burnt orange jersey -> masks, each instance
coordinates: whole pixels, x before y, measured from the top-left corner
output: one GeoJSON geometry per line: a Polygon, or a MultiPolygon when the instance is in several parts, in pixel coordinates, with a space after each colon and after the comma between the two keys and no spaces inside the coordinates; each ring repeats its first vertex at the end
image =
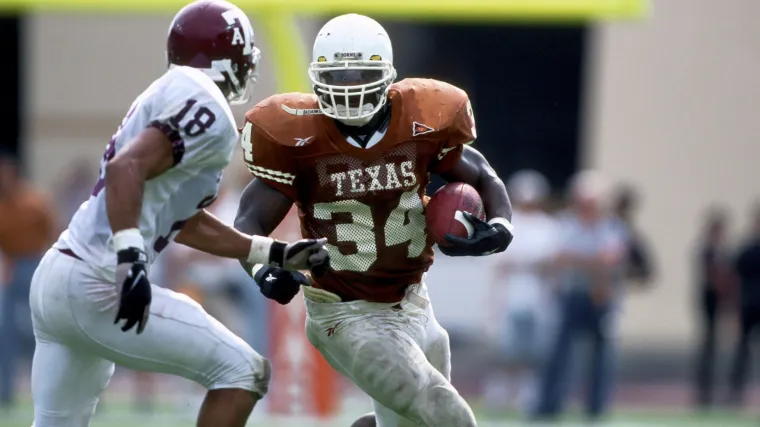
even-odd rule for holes
{"type": "Polygon", "coordinates": [[[432,240],[426,235],[423,200],[430,173],[444,173],[453,167],[461,156],[463,145],[471,143],[476,137],[474,119],[466,92],[446,83],[425,79],[407,79],[392,85],[389,92],[390,122],[382,138],[375,143],[371,139],[366,148],[355,145],[340,132],[333,120],[320,113],[315,95],[299,93],[275,95],[259,103],[247,113],[242,142],[246,161],[252,174],[294,201],[298,207],[303,235],[307,237],[327,237],[332,269],[317,280],[316,286],[338,294],[346,301],[358,299],[387,302],[400,301],[407,286],[419,282],[433,261],[432,240]]]}

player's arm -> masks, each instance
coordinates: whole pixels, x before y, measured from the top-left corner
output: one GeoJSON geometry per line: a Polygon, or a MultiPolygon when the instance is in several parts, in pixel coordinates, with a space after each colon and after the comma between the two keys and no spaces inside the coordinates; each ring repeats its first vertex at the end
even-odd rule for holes
{"type": "Polygon", "coordinates": [[[172,143],[163,131],[150,127],[145,129],[110,161],[106,165],[105,185],[107,214],[113,233],[113,245],[117,255],[116,284],[122,286],[120,305],[114,323],[126,318],[122,331],[126,332],[136,325],[138,334],[142,333],[147,323],[152,295],[150,284],[147,278],[145,244],[139,229],[139,223],[145,182],[161,174],[174,165],[172,143]]]}
{"type": "MultiPolygon", "coordinates": [[[[253,179],[243,191],[234,224],[235,229],[239,232],[254,235],[269,236],[285,217],[294,203],[287,197],[258,179],[253,179]]],[[[250,272],[255,265],[241,258],[241,264],[250,272]]]]}
{"type": "Polygon", "coordinates": [[[144,245],[138,227],[142,205],[143,189],[145,182],[161,174],[173,166],[174,160],[172,143],[164,132],[156,128],[150,127],[142,131],[135,139],[116,154],[106,165],[105,183],[107,215],[114,235],[114,246],[117,251],[127,247],[134,247],[144,250],[144,245]]]}
{"type": "Polygon", "coordinates": [[[465,146],[457,163],[447,172],[440,175],[446,182],[464,182],[474,187],[478,192],[483,200],[488,221],[495,218],[501,218],[511,221],[512,215],[512,206],[504,184],[490,165],[485,157],[478,151],[470,146],[465,146]]]}
{"type": "MultiPolygon", "coordinates": [[[[285,217],[293,204],[291,199],[258,179],[254,179],[247,186],[242,194],[234,225],[237,230],[244,233],[264,235],[270,235],[285,217]]],[[[292,300],[299,291],[301,285],[307,285],[309,282],[306,276],[299,272],[289,271],[275,267],[252,263],[241,259],[241,264],[252,276],[259,287],[263,295],[282,304],[286,304],[292,300]]],[[[325,264],[321,270],[325,270],[330,264],[325,264]]]]}
{"type": "Polygon", "coordinates": [[[474,215],[464,212],[465,217],[471,222],[475,231],[469,238],[462,238],[450,235],[446,239],[451,245],[441,245],[440,250],[445,254],[451,256],[474,256],[487,255],[504,251],[509,245],[513,238],[511,221],[512,213],[512,207],[504,184],[481,153],[469,146],[465,146],[460,157],[453,167],[440,176],[449,182],[464,182],[474,187],[482,197],[487,216],[487,221],[483,221],[474,215]]]}
{"type": "Polygon", "coordinates": [[[464,211],[464,216],[473,224],[474,234],[468,238],[461,238],[449,235],[446,239],[451,245],[438,245],[443,253],[452,256],[473,256],[486,255],[504,251],[512,241],[512,207],[504,184],[482,154],[468,145],[477,138],[474,117],[470,103],[465,96],[450,126],[450,131],[438,157],[432,166],[432,170],[448,182],[464,182],[474,187],[482,198],[488,221],[484,221],[464,211]]]}
{"type": "Polygon", "coordinates": [[[252,250],[253,236],[244,234],[229,226],[208,211],[203,209],[191,218],[185,225],[175,239],[176,242],[205,253],[225,258],[246,259],[252,250]]]}
{"type": "MultiPolygon", "coordinates": [[[[243,192],[234,224],[236,229],[244,233],[264,235],[270,235],[287,214],[297,196],[295,184],[297,173],[293,159],[285,149],[267,132],[253,125],[254,117],[258,114],[267,114],[266,110],[255,108],[246,115],[246,122],[242,130],[241,143],[244,153],[244,159],[255,179],[250,182],[243,192]]],[[[301,286],[309,283],[305,275],[270,266],[257,265],[247,262],[241,262],[244,268],[249,271],[265,296],[282,304],[287,304],[299,291],[301,286]]],[[[315,275],[324,274],[329,267],[329,258],[324,263],[311,269],[315,275]]],[[[270,124],[277,121],[269,119],[270,124]]]]}
{"type": "Polygon", "coordinates": [[[290,270],[306,269],[323,262],[327,257],[327,253],[323,246],[327,240],[305,239],[292,243],[281,242],[257,233],[245,234],[224,223],[209,212],[203,209],[189,220],[175,239],[177,242],[197,250],[220,257],[238,259],[245,265],[271,265],[290,270]]]}

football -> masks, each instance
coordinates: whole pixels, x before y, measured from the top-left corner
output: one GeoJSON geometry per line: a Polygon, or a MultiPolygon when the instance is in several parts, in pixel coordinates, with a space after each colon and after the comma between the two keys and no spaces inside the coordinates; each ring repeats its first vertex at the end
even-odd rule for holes
{"type": "Polygon", "coordinates": [[[486,219],[485,211],[481,197],[473,187],[465,183],[448,183],[432,195],[425,210],[427,231],[438,245],[448,245],[444,237],[448,234],[460,237],[469,237],[473,231],[461,212],[466,211],[484,220],[486,219]]]}

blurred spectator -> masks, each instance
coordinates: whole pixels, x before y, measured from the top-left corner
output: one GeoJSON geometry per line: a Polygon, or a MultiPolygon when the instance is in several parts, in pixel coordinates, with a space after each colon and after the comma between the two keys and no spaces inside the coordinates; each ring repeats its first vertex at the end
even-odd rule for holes
{"type": "Polygon", "coordinates": [[[96,179],[95,172],[97,168],[92,166],[86,159],[80,159],[72,164],[68,169],[62,178],[58,181],[56,191],[56,203],[58,214],[58,218],[61,224],[68,224],[76,211],[82,203],[88,200],[91,195],[96,179]]]}
{"type": "Polygon", "coordinates": [[[628,237],[628,257],[625,275],[627,279],[642,285],[648,284],[652,279],[654,273],[651,252],[642,233],[636,226],[634,217],[638,209],[640,199],[638,194],[632,186],[624,185],[619,188],[616,195],[614,205],[615,213],[625,226],[628,237]]]}
{"type": "Polygon", "coordinates": [[[16,162],[9,158],[2,158],[0,162],[0,250],[9,261],[10,275],[8,282],[1,287],[2,295],[0,334],[2,341],[0,348],[0,405],[11,405],[14,395],[15,363],[23,340],[32,338],[32,332],[28,300],[31,279],[42,255],[55,238],[56,225],[51,204],[43,194],[20,178],[16,162]]]}
{"type": "Polygon", "coordinates": [[[758,204],[752,214],[750,235],[740,250],[736,259],[735,268],[739,283],[739,309],[740,315],[738,340],[734,356],[730,379],[730,403],[740,406],[743,402],[749,371],[751,337],[753,332],[760,326],[760,204],[758,204]]]}
{"type": "Polygon", "coordinates": [[[704,409],[711,405],[713,400],[715,353],[716,349],[716,328],[721,308],[725,308],[728,304],[733,283],[733,276],[729,253],[726,243],[727,216],[722,210],[715,210],[709,213],[705,226],[700,234],[701,240],[698,247],[697,269],[698,275],[698,312],[701,338],[697,356],[696,373],[696,403],[699,408],[704,409]]]}
{"type": "Polygon", "coordinates": [[[535,384],[535,374],[545,350],[548,333],[549,314],[553,312],[553,302],[551,298],[547,273],[557,241],[557,229],[554,219],[543,211],[543,204],[549,193],[549,186],[545,177],[536,171],[526,170],[515,173],[506,184],[514,207],[512,222],[519,231],[520,238],[515,241],[506,252],[494,257],[494,288],[488,297],[495,305],[494,323],[499,325],[500,358],[504,359],[505,372],[489,375],[484,389],[486,402],[492,409],[505,408],[506,403],[519,402],[520,406],[526,408],[533,403],[535,384]]]}
{"type": "Polygon", "coordinates": [[[609,214],[609,203],[606,184],[600,176],[593,172],[587,171],[578,174],[571,183],[570,194],[572,205],[570,211],[562,216],[559,223],[560,237],[555,265],[560,291],[560,323],[543,372],[535,415],[538,419],[554,419],[562,410],[572,365],[573,342],[582,335],[591,339],[589,379],[587,388],[586,415],[593,420],[605,414],[613,384],[614,343],[618,301],[621,296],[624,264],[626,259],[627,240],[624,226],[609,214]]]}

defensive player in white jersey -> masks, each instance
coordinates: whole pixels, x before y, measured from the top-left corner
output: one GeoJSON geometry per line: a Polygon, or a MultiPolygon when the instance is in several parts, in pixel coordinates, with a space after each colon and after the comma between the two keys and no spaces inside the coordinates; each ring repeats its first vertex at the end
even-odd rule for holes
{"type": "Polygon", "coordinates": [[[146,275],[154,259],[172,240],[213,255],[246,260],[253,264],[275,265],[291,270],[324,267],[328,259],[323,240],[303,240],[290,244],[237,232],[204,210],[216,197],[222,170],[229,164],[238,135],[229,103],[247,101],[259,54],[248,17],[234,5],[220,0],[202,0],[184,7],[173,20],[168,36],[167,51],[169,70],[137,98],[104,153],[99,179],[89,200],[79,208],[68,228],[42,260],[33,278],[30,298],[36,341],[32,378],[36,427],[88,427],[99,397],[114,371],[114,363],[133,369],[173,374],[195,381],[209,390],[197,419],[200,427],[243,427],[257,400],[266,393],[270,377],[269,362],[209,315],[189,297],[150,284],[146,275]]]}

